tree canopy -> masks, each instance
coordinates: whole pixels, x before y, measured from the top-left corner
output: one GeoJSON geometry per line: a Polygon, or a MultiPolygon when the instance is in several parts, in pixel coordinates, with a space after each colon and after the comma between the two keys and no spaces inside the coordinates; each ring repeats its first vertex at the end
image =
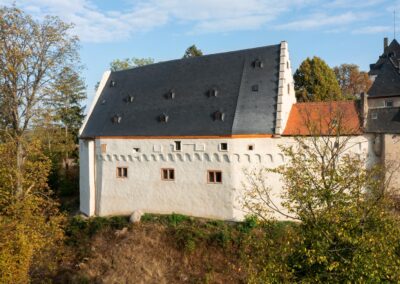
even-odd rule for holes
{"type": "Polygon", "coordinates": [[[150,64],[152,64],[156,61],[152,58],[138,58],[132,57],[134,58],[117,59],[113,60],[110,64],[110,70],[113,71],[118,71],[133,68],[142,66],[150,64]]]}
{"type": "Polygon", "coordinates": [[[203,55],[203,52],[199,49],[195,46],[197,45],[191,45],[191,46],[187,48],[183,56],[183,58],[187,58],[201,56],[203,55]]]}
{"type": "Polygon", "coordinates": [[[42,22],[35,21],[28,15],[16,8],[9,8],[5,7],[0,9],[0,104],[2,108],[1,117],[8,129],[8,134],[14,137],[20,137],[28,128],[32,118],[40,114],[40,110],[44,102],[51,102],[54,98],[55,88],[59,88],[60,76],[65,75],[65,69],[76,70],[79,65],[79,59],[77,51],[78,45],[78,38],[70,34],[71,25],[63,22],[56,17],[46,16],[42,22]]]}
{"type": "Polygon", "coordinates": [[[353,99],[358,95],[363,92],[367,92],[371,86],[372,83],[369,77],[367,72],[360,71],[358,66],[354,64],[341,64],[340,66],[334,67],[334,71],[342,93],[342,97],[353,99]]]}
{"type": "Polygon", "coordinates": [[[73,140],[66,130],[77,131],[83,117],[83,110],[79,103],[86,97],[84,84],[80,76],[80,62],[78,52],[78,38],[71,33],[72,26],[55,17],[45,17],[37,21],[20,9],[4,7],[0,9],[0,132],[1,139],[0,153],[0,283],[29,283],[29,274],[34,270],[48,269],[58,260],[53,250],[62,243],[64,235],[63,229],[64,217],[59,211],[58,203],[54,200],[48,184],[48,177],[54,165],[60,166],[59,160],[53,162],[44,150],[42,133],[49,133],[48,128],[56,129],[64,135],[57,137],[50,137],[59,145],[63,145],[58,149],[76,149],[73,140]]]}
{"type": "Polygon", "coordinates": [[[302,62],[300,66],[296,71],[294,76],[296,96],[299,101],[325,101],[338,100],[342,99],[341,91],[334,72],[320,57],[313,57],[312,59],[308,58],[302,62]]]}

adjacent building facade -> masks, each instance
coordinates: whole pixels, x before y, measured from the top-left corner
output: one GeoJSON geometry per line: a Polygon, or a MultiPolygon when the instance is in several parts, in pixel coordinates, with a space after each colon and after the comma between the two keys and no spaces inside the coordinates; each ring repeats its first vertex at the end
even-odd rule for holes
{"type": "MultiPolygon", "coordinates": [[[[304,125],[300,119],[302,114],[321,115],[340,109],[347,124],[351,129],[350,151],[368,157],[370,163],[378,162],[380,153],[376,151],[377,135],[373,130],[362,132],[363,120],[356,102],[320,103],[316,104],[296,103],[292,73],[287,42],[276,45],[165,62],[127,70],[104,73],[95,98],[80,132],[80,209],[86,216],[130,214],[136,210],[154,213],[179,213],[195,216],[231,220],[241,220],[245,215],[239,201],[243,193],[244,171],[266,167],[275,167],[286,162],[279,146],[295,144],[294,136],[305,135],[304,125]]],[[[278,203],[281,184],[279,177],[271,175],[268,180],[278,203]]],[[[369,120],[374,110],[368,108],[369,100],[365,105],[365,117],[369,120]]]]}
{"type": "Polygon", "coordinates": [[[400,170],[399,166],[400,156],[400,45],[395,38],[389,45],[387,37],[384,40],[384,48],[383,53],[375,64],[371,64],[369,74],[373,83],[368,93],[366,101],[367,105],[365,108],[367,120],[366,119],[365,132],[376,135],[376,153],[387,167],[389,172],[393,172],[393,186],[400,188],[400,170]]]}

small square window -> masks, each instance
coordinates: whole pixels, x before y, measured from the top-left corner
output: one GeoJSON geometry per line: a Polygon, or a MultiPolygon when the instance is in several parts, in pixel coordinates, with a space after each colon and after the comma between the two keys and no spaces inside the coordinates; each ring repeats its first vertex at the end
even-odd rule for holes
{"type": "Polygon", "coordinates": [[[126,167],[117,167],[117,178],[127,178],[128,176],[128,168],[126,167]]]}
{"type": "Polygon", "coordinates": [[[372,113],[371,116],[372,119],[374,120],[378,119],[378,117],[377,113],[372,113]]]}
{"type": "Polygon", "coordinates": [[[222,171],[217,171],[211,170],[213,171],[208,171],[208,183],[217,184],[221,184],[222,182],[222,171]]]}
{"type": "Polygon", "coordinates": [[[169,168],[169,169],[166,168],[161,170],[161,179],[167,181],[174,181],[175,179],[175,173],[174,169],[169,168]]]}
{"type": "Polygon", "coordinates": [[[385,103],[385,107],[393,107],[393,101],[391,100],[386,100],[385,103]]]}
{"type": "Polygon", "coordinates": [[[228,151],[228,143],[224,142],[225,143],[220,143],[220,151],[228,151]]]}
{"type": "Polygon", "coordinates": [[[251,89],[253,92],[258,92],[259,90],[259,86],[256,84],[252,86],[251,89]]]}
{"type": "Polygon", "coordinates": [[[175,141],[175,151],[181,151],[182,147],[181,146],[181,141],[175,141]]]}
{"type": "Polygon", "coordinates": [[[134,153],[140,153],[140,148],[136,147],[134,147],[133,150],[134,153]]]}
{"type": "Polygon", "coordinates": [[[254,149],[254,145],[248,145],[248,149],[249,151],[253,151],[254,149]]]}

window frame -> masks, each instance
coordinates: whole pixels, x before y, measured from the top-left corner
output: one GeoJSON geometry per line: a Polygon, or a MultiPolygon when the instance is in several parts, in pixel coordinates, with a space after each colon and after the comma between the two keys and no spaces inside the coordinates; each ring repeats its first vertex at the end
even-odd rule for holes
{"type": "Polygon", "coordinates": [[[229,147],[228,142],[220,142],[219,145],[219,151],[224,152],[225,152],[229,151],[229,147]],[[226,149],[224,149],[222,148],[222,144],[226,144],[226,149]]]}
{"type": "Polygon", "coordinates": [[[161,180],[164,181],[175,181],[176,177],[175,173],[175,169],[173,168],[161,168],[161,180]],[[164,178],[164,171],[167,171],[167,178],[164,178]],[[172,179],[170,178],[171,174],[170,175],[171,171],[173,173],[173,177],[172,179]]]}
{"type": "Polygon", "coordinates": [[[210,184],[223,184],[223,174],[222,170],[207,170],[207,183],[210,184]],[[220,174],[220,178],[221,180],[219,183],[217,180],[217,176],[215,174],[218,173],[220,174]],[[210,174],[214,174],[214,178],[213,177],[214,181],[211,181],[210,176],[210,174]]]}
{"type": "Polygon", "coordinates": [[[116,169],[116,178],[121,179],[127,179],[128,177],[128,167],[124,166],[117,166],[116,169]],[[121,175],[119,175],[119,170],[121,170],[121,175]],[[126,177],[124,174],[124,169],[126,172],[126,177]]]}
{"type": "Polygon", "coordinates": [[[182,141],[174,141],[174,145],[173,147],[175,148],[173,148],[175,152],[181,152],[182,150],[182,141]],[[177,146],[177,145],[179,145],[179,150],[177,146]]]}
{"type": "Polygon", "coordinates": [[[393,100],[385,100],[385,104],[384,102],[385,107],[393,107],[394,105],[394,104],[393,100]],[[389,104],[391,105],[388,105],[389,104]]]}

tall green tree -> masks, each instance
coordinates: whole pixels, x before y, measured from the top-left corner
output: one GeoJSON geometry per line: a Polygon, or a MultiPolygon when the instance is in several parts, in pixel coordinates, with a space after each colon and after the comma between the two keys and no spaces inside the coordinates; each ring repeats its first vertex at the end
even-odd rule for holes
{"type": "Polygon", "coordinates": [[[203,53],[200,49],[195,46],[197,45],[191,45],[191,46],[187,48],[183,56],[183,58],[187,58],[201,56],[203,55],[203,53]]]}
{"type": "Polygon", "coordinates": [[[341,91],[334,72],[320,57],[313,57],[312,59],[308,58],[302,62],[300,66],[296,71],[294,76],[296,96],[299,101],[324,101],[341,100],[342,98],[341,91]]]}
{"type": "Polygon", "coordinates": [[[132,68],[144,66],[150,64],[152,64],[156,61],[152,58],[136,58],[134,57],[130,59],[129,58],[121,59],[117,59],[113,60],[110,64],[110,70],[113,71],[118,71],[132,68]]]}
{"type": "Polygon", "coordinates": [[[360,71],[358,66],[354,64],[341,64],[340,66],[334,67],[334,71],[342,93],[342,96],[346,98],[355,99],[356,95],[360,95],[363,92],[367,92],[372,84],[371,80],[370,80],[367,72],[360,71]]]}
{"type": "Polygon", "coordinates": [[[65,129],[66,134],[71,133],[73,137],[77,137],[79,129],[84,119],[84,107],[82,107],[81,102],[86,99],[86,87],[83,80],[78,72],[66,66],[54,83],[52,90],[53,92],[53,98],[52,104],[55,110],[55,120],[60,122],[62,127],[65,129]]]}

